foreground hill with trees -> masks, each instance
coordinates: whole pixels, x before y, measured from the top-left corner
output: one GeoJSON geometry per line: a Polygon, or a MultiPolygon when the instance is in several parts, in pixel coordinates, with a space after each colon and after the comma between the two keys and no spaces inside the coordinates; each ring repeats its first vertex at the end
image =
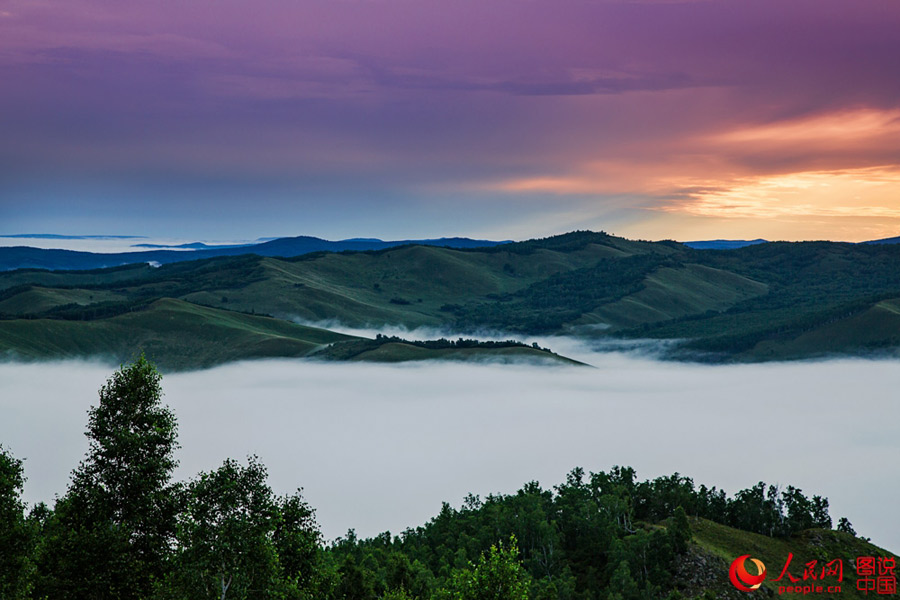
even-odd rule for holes
{"type": "MultiPolygon", "coordinates": [[[[155,268],[143,263],[89,271],[16,270],[0,273],[0,354],[21,359],[98,356],[122,361],[138,346],[165,368],[196,368],[243,358],[309,355],[349,336],[303,325],[337,323],[354,327],[425,326],[473,336],[486,331],[514,336],[571,335],[586,338],[667,340],[667,357],[707,361],[761,361],[836,355],[897,355],[900,338],[900,245],[817,242],[759,244],[731,250],[699,250],[674,242],[640,242],[595,232],[576,232],[539,240],[465,249],[410,245],[368,252],[312,253],[290,258],[249,255],[174,263],[155,268]]],[[[394,361],[413,354],[408,347],[391,347],[372,355],[394,361]]],[[[319,356],[344,356],[348,352],[328,352],[319,356]]],[[[438,357],[437,353],[417,353],[420,358],[438,357]]]]}
{"type": "MultiPolygon", "coordinates": [[[[728,581],[729,563],[750,552],[775,570],[793,554],[794,576],[802,576],[805,563],[841,559],[847,562],[842,598],[860,598],[849,562],[859,556],[893,556],[858,536],[844,517],[834,527],[826,499],[789,486],[781,490],[761,483],[730,496],[680,475],[640,481],[631,467],[617,467],[596,474],[573,468],[564,482],[549,489],[530,481],[516,493],[466,497],[459,509],[446,504],[426,525],[360,540],[353,532],[329,543],[322,539],[313,510],[299,492],[278,497],[268,485],[265,466],[255,457],[240,462],[227,457],[220,467],[183,483],[172,480],[178,427],[174,413],[162,403],[161,376],[143,356],[112,375],[88,415],[89,452],[74,470],[68,488],[52,507],[41,504],[29,508],[22,502],[23,460],[0,448],[0,598],[241,599],[271,598],[397,600],[401,599],[518,600],[530,599],[617,600],[743,597],[728,581]]],[[[772,596],[777,583],[767,580],[758,595],[772,596]]]]}

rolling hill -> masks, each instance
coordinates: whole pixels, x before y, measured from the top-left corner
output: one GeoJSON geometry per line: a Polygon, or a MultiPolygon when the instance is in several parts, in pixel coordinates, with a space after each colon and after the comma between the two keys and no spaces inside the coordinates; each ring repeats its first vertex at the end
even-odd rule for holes
{"type": "MultiPolygon", "coordinates": [[[[821,242],[755,244],[731,250],[697,250],[678,243],[633,241],[601,233],[575,232],[559,236],[482,248],[452,248],[424,245],[407,245],[362,252],[314,252],[288,258],[247,254],[165,264],[158,268],[137,264],[104,269],[59,271],[22,269],[0,273],[0,350],[26,357],[79,356],[100,351],[119,355],[129,346],[152,347],[162,363],[176,364],[190,354],[198,366],[245,357],[306,355],[319,341],[307,339],[313,329],[300,326],[333,322],[355,327],[426,326],[464,334],[507,332],[511,337],[554,334],[631,339],[678,340],[670,349],[670,357],[709,361],[794,359],[839,354],[893,354],[900,345],[900,246],[891,244],[852,244],[821,242]],[[181,330],[166,330],[162,316],[174,311],[190,323],[181,330]],[[200,351],[203,345],[235,347],[200,351]]],[[[430,354],[395,347],[396,355],[430,354]]]]}
{"type": "Polygon", "coordinates": [[[434,349],[418,347],[410,343],[380,342],[264,316],[252,315],[202,306],[180,300],[165,298],[111,317],[86,320],[47,319],[21,319],[0,322],[0,353],[19,360],[82,358],[88,357],[120,363],[141,352],[167,372],[208,367],[237,360],[280,357],[313,357],[324,360],[347,360],[373,362],[398,362],[429,359],[510,361],[519,360],[542,360],[549,363],[580,364],[545,350],[519,346],[434,349]],[[342,347],[353,342],[365,344],[359,351],[347,353],[342,347]]]}
{"type": "Polygon", "coordinates": [[[3,322],[0,328],[0,348],[23,359],[94,357],[103,358],[118,362],[130,358],[135,352],[142,351],[166,370],[203,367],[239,359],[271,357],[295,357],[304,356],[324,345],[353,338],[340,334],[270,318],[220,310],[173,299],[159,299],[145,307],[108,318],[79,321],[56,319],[22,319],[11,322],[3,322]]]}

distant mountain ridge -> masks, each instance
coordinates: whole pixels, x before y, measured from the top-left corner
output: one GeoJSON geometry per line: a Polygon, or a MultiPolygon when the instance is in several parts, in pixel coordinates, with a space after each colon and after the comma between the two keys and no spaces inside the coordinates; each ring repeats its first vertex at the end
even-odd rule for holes
{"type": "MultiPolygon", "coordinates": [[[[178,244],[138,243],[131,247],[144,249],[130,252],[103,253],[58,249],[43,249],[26,246],[0,247],[0,272],[19,269],[86,270],[145,263],[155,266],[185,261],[246,254],[270,257],[290,258],[316,252],[373,251],[408,245],[416,245],[463,249],[488,248],[513,242],[509,240],[499,241],[474,239],[462,237],[387,241],[376,238],[354,238],[332,241],[310,236],[280,238],[261,238],[253,242],[222,245],[192,242],[178,244]]],[[[759,238],[751,240],[735,240],[721,239],[680,242],[683,246],[696,250],[735,250],[751,246],[774,243],[767,240],[759,238]]],[[[82,240],[93,239],[147,239],[142,236],[30,234],[1,235],[5,238],[82,240]]],[[[900,236],[860,242],[861,245],[900,244],[900,236]]]]}
{"type": "Polygon", "coordinates": [[[862,242],[864,244],[900,244],[900,236],[896,237],[886,238],[881,239],[862,242]]]}
{"type": "MultiPolygon", "coordinates": [[[[331,241],[309,236],[300,236],[244,245],[210,246],[200,243],[187,244],[154,250],[113,253],[100,253],[55,249],[42,249],[24,246],[0,247],[0,272],[18,269],[83,270],[114,267],[141,263],[164,264],[226,256],[249,254],[271,257],[293,257],[316,252],[371,251],[407,245],[416,245],[458,248],[492,247],[509,242],[470,239],[457,237],[432,239],[385,241],[375,239],[331,241]]],[[[156,247],[152,245],[140,245],[139,247],[156,247]]]]}
{"type": "MultiPolygon", "coordinates": [[[[731,240],[721,239],[681,242],[686,246],[695,249],[703,250],[707,249],[718,250],[729,250],[742,248],[748,246],[769,243],[769,240],[759,238],[752,240],[731,240]]],[[[900,236],[895,237],[864,241],[857,243],[870,245],[885,244],[900,244],[900,236]]]]}
{"type": "Polygon", "coordinates": [[[715,239],[717,240],[693,241],[683,242],[684,245],[694,249],[720,249],[724,250],[735,249],[758,244],[768,243],[768,240],[763,239],[745,240],[735,240],[715,239]]]}
{"type": "Polygon", "coordinates": [[[215,249],[241,247],[246,247],[255,245],[260,242],[256,242],[241,244],[207,244],[203,242],[190,242],[192,243],[172,244],[157,244],[151,243],[133,244],[132,247],[137,248],[162,249],[215,249]]]}

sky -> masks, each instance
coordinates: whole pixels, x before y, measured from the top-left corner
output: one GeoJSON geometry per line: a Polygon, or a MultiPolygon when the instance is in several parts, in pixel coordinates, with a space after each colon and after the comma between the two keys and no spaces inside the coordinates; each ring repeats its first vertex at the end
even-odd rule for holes
{"type": "MultiPolygon", "coordinates": [[[[537,480],[546,488],[564,482],[566,474],[577,465],[594,472],[620,465],[633,466],[642,480],[679,473],[732,494],[762,481],[829,498],[832,520],[847,516],[858,533],[890,551],[900,551],[900,481],[895,475],[900,449],[895,427],[900,411],[894,393],[900,383],[896,362],[850,360],[717,366],[658,363],[635,355],[574,353],[595,365],[595,369],[436,363],[399,366],[323,364],[286,360],[235,363],[205,371],[166,375],[163,379],[164,400],[176,413],[179,425],[178,480],[187,480],[221,465],[226,457],[242,460],[253,453],[268,467],[270,484],[279,495],[302,488],[328,540],[354,529],[363,537],[422,525],[439,512],[443,500],[459,507],[465,494],[513,493],[528,481],[537,480]],[[859,394],[859,381],[865,381],[868,394],[859,394]]],[[[27,502],[48,501],[66,492],[70,473],[87,450],[86,413],[113,367],[96,363],[64,362],[36,364],[0,364],[0,412],[11,417],[0,421],[0,438],[9,452],[25,461],[27,502]]],[[[553,348],[572,353],[575,345],[556,338],[553,348]]]]}
{"type": "Polygon", "coordinates": [[[855,241],[900,235],[900,4],[894,0],[453,0],[265,0],[117,2],[109,0],[0,0],[0,233],[115,234],[213,240],[298,235],[395,239],[462,235],[481,238],[520,239],[591,228],[641,239],[827,239],[855,241]]]}

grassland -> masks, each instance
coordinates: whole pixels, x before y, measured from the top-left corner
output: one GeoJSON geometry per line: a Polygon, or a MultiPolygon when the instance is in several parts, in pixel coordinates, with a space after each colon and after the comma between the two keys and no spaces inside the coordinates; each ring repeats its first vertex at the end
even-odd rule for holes
{"type": "Polygon", "coordinates": [[[201,306],[176,299],[160,299],[141,309],[108,318],[85,321],[50,319],[22,319],[0,323],[0,348],[22,359],[95,357],[120,362],[141,351],[166,370],[203,367],[239,359],[273,357],[301,357],[327,344],[348,340],[350,336],[267,317],[248,315],[201,306]]]}
{"type": "Polygon", "coordinates": [[[510,348],[428,349],[401,343],[380,343],[323,329],[301,325],[285,320],[218,309],[169,298],[154,301],[145,307],[107,318],[82,321],[43,318],[0,321],[0,352],[19,360],[95,358],[119,364],[141,351],[166,371],[202,368],[238,360],[281,357],[312,357],[331,361],[343,355],[330,349],[354,342],[366,342],[364,350],[346,356],[346,360],[373,362],[399,362],[431,359],[513,361],[534,360],[552,363],[581,364],[545,351],[531,348],[510,348]]]}
{"type": "MultiPolygon", "coordinates": [[[[461,333],[508,332],[515,335],[560,334],[682,340],[671,356],[707,360],[761,360],[805,358],[835,354],[894,354],[900,343],[900,246],[825,243],[771,243],[724,251],[695,250],[677,243],[632,241],[600,233],[578,232],[550,238],[477,249],[456,249],[414,245],[367,252],[315,253],[289,258],[246,255],[170,264],[155,269],[143,264],[88,271],[20,270],[0,273],[0,351],[30,358],[83,356],[87,354],[121,355],[127,347],[153,351],[162,364],[182,363],[191,355],[194,366],[264,356],[305,356],[324,343],[296,322],[338,322],[355,327],[428,326],[461,333]]],[[[435,354],[396,348],[396,357],[435,354]]]]}

